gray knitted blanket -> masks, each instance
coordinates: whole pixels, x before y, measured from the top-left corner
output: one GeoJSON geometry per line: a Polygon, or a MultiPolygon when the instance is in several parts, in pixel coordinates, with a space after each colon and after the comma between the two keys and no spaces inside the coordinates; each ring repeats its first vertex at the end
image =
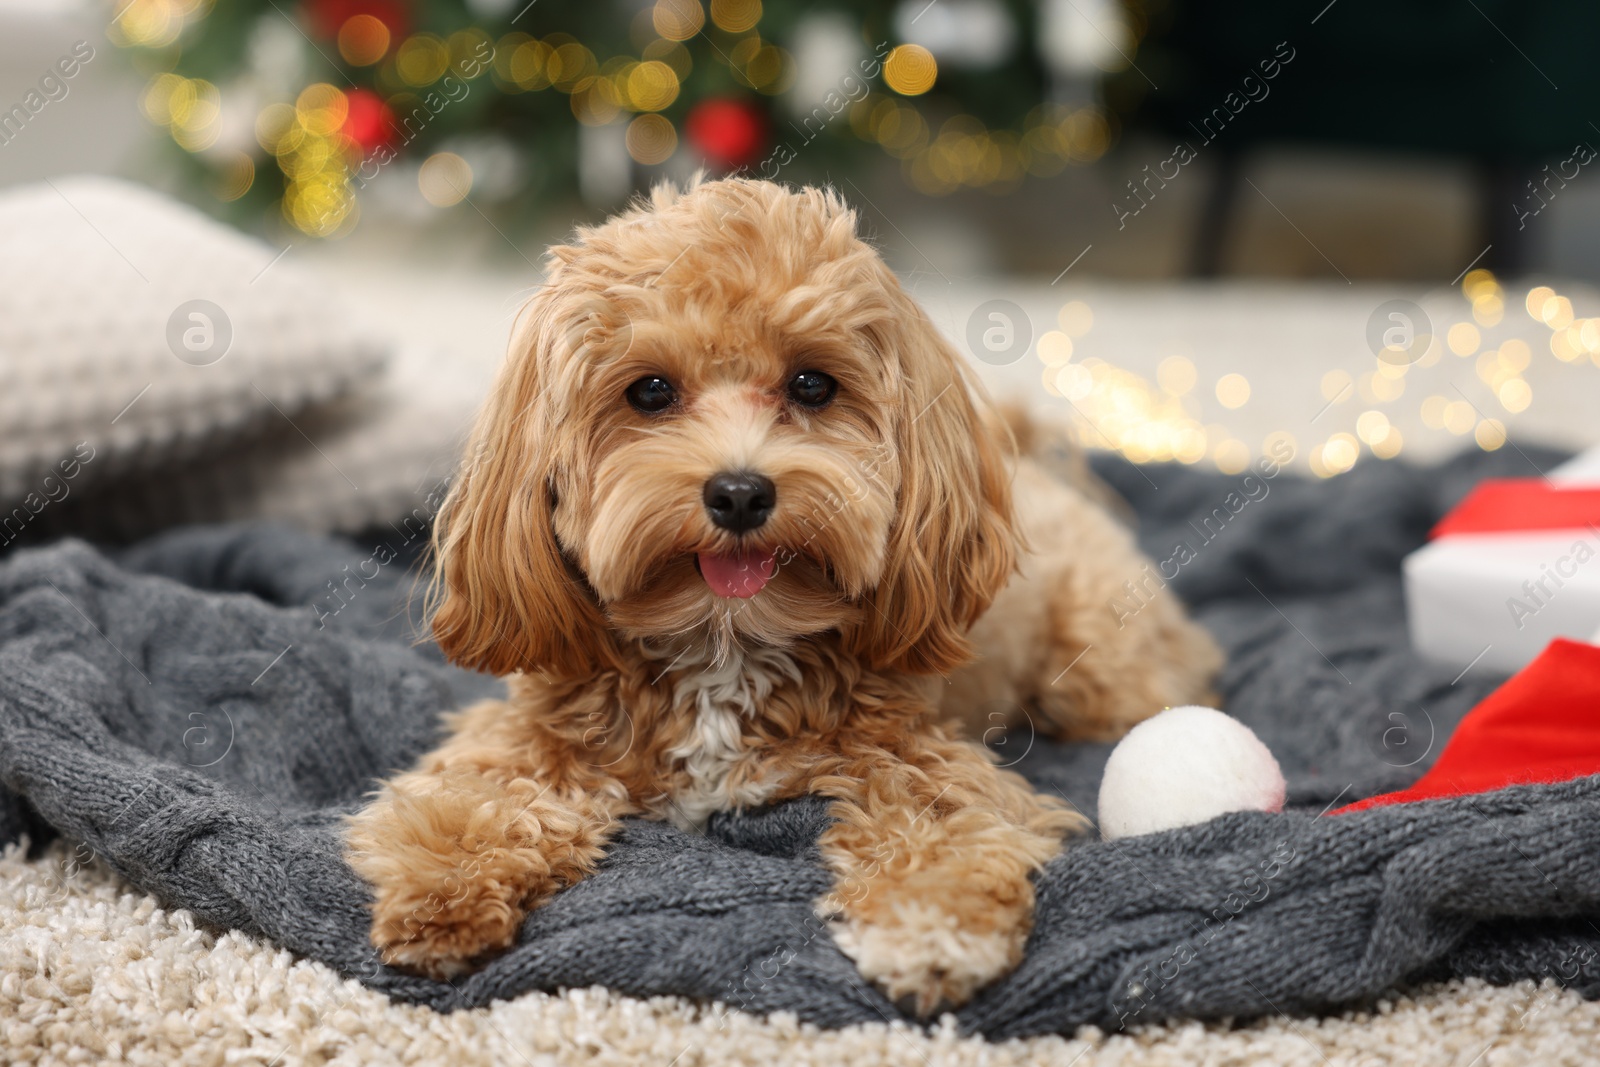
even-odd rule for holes
{"type": "MultiPolygon", "coordinates": [[[[181,530],[108,557],[74,541],[13,554],[0,569],[0,841],[66,835],[143,889],[215,926],[259,934],[395,997],[449,1011],[536,989],[600,984],[631,994],[681,994],[833,1026],[898,1017],[895,1007],[861,979],[810,912],[827,879],[813,853],[826,811],[812,800],[713,821],[704,837],[648,821],[631,820],[601,871],[528,918],[515,949],[453,985],[409,977],[379,965],[367,943],[366,889],[341,860],[336,828],[377,776],[404,766],[433,740],[438,710],[493,690],[498,683],[453,670],[412,640],[405,534],[391,530],[356,545],[261,526],[181,530]]],[[[1438,515],[1480,477],[1530,474],[1522,455],[1510,449],[1429,470],[1372,462],[1328,483],[1279,477],[1207,541],[1187,520],[1215,509],[1239,479],[1174,467],[1100,466],[1139,512],[1145,546],[1161,559],[1182,539],[1196,552],[1175,584],[1230,652],[1221,686],[1230,709],[1274,749],[1292,785],[1286,815],[1233,814],[1196,828],[1111,843],[1078,843],[1041,875],[1037,925],[1024,964],[960,1012],[962,1027],[1002,1039],[1095,1023],[1108,1029],[1175,1015],[1214,1017],[1322,1010],[1374,997],[1400,981],[1473,974],[1498,982],[1547,977],[1600,996],[1600,778],[1330,818],[1321,809],[1410,783],[1430,764],[1459,718],[1496,683],[1418,661],[1406,644],[1397,566],[1438,515]]],[[[1058,746],[1022,735],[1006,739],[1007,761],[1091,814],[1107,746],[1058,746]]]]}

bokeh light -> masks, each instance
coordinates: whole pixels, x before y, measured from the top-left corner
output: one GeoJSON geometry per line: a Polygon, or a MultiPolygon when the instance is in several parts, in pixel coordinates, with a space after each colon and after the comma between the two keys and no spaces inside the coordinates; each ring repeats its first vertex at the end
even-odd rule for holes
{"type": "Polygon", "coordinates": [[[1380,410],[1370,409],[1361,414],[1356,421],[1356,432],[1360,440],[1371,446],[1386,439],[1391,428],[1389,417],[1380,410]]]}
{"type": "Polygon", "coordinates": [[[1321,466],[1328,477],[1343,473],[1354,467],[1360,456],[1360,447],[1355,437],[1345,431],[1331,436],[1320,450],[1321,466]]]}
{"type": "Polygon", "coordinates": [[[420,33],[407,38],[395,53],[395,69],[406,84],[416,87],[424,87],[432,84],[444,75],[449,63],[448,51],[442,39],[431,33],[420,33]]]}
{"type": "Polygon", "coordinates": [[[1391,425],[1381,439],[1371,442],[1369,446],[1377,457],[1384,459],[1391,459],[1399,455],[1403,448],[1404,440],[1399,429],[1391,425]]]}
{"type": "Polygon", "coordinates": [[[1443,409],[1441,421],[1445,429],[1455,435],[1463,435],[1473,428],[1476,420],[1476,413],[1471,404],[1464,400],[1455,400],[1447,403],[1443,409]]]}
{"type": "Polygon", "coordinates": [[[1058,313],[1058,322],[1061,328],[1069,337],[1080,338],[1088,334],[1093,327],[1094,315],[1089,305],[1082,301],[1074,300],[1065,303],[1058,313]]]}
{"type": "Polygon", "coordinates": [[[657,0],[652,11],[652,22],[657,33],[666,40],[683,41],[695,36],[704,25],[705,15],[702,5],[696,0],[657,0]]]}
{"type": "Polygon", "coordinates": [[[1231,466],[1242,452],[1248,463],[1249,447],[1240,441],[1216,451],[1233,437],[1224,428],[1203,426],[1187,409],[1183,400],[1157,387],[1139,375],[1092,357],[1079,361],[1045,365],[1041,379],[1047,392],[1068,400],[1086,445],[1116,450],[1136,462],[1178,461],[1192,465],[1210,456],[1231,466]]]}
{"type": "Polygon", "coordinates": [[[1529,290],[1524,301],[1524,307],[1530,317],[1538,321],[1543,321],[1542,310],[1546,302],[1555,296],[1554,290],[1546,286],[1536,286],[1529,290]]]}
{"type": "Polygon", "coordinates": [[[1507,436],[1505,427],[1499,420],[1490,418],[1479,421],[1474,430],[1475,443],[1484,451],[1493,451],[1506,444],[1507,436]]]}
{"type": "Polygon", "coordinates": [[[890,88],[904,96],[915,96],[925,93],[933,87],[937,77],[937,64],[931,52],[917,44],[902,44],[892,49],[884,63],[883,78],[890,88]]]}
{"type": "Polygon", "coordinates": [[[188,79],[175,74],[165,73],[154,77],[140,96],[140,109],[153,122],[167,127],[174,141],[189,152],[202,151],[214,144],[221,130],[221,95],[216,86],[202,79],[188,79]]]}
{"type": "Polygon", "coordinates": [[[1519,413],[1527,409],[1532,400],[1532,390],[1527,381],[1519,377],[1513,377],[1501,383],[1497,389],[1497,396],[1502,406],[1510,413],[1519,413]]]}
{"type": "Polygon", "coordinates": [[[679,85],[677,75],[666,62],[652,60],[640,63],[627,75],[626,98],[630,106],[639,111],[652,112],[661,110],[669,106],[678,97],[679,85]]]}
{"type": "Polygon", "coordinates": [[[474,176],[470,165],[459,155],[449,152],[440,152],[427,157],[418,172],[418,186],[423,197],[432,205],[443,208],[453,206],[466,199],[471,190],[474,176]]]}
{"type": "Polygon", "coordinates": [[[639,114],[630,122],[625,135],[626,146],[630,155],[636,162],[646,165],[656,165],[664,162],[672,156],[677,146],[677,131],[669,120],[658,114],[639,114]]]}
{"type": "Polygon", "coordinates": [[[785,91],[793,80],[793,62],[786,51],[751,35],[735,45],[728,57],[736,75],[743,83],[765,94],[772,95],[785,91]]]}
{"type": "Polygon", "coordinates": [[[1065,363],[1071,359],[1074,349],[1072,340],[1065,332],[1053,330],[1045,332],[1040,338],[1037,344],[1037,351],[1040,359],[1048,365],[1057,365],[1065,363]]]}
{"type": "Polygon", "coordinates": [[[1215,392],[1219,403],[1230,410],[1239,408],[1248,402],[1251,392],[1249,382],[1242,374],[1230,373],[1221,377],[1216,383],[1215,392]]]}
{"type": "Polygon", "coordinates": [[[710,13],[713,23],[722,30],[735,33],[745,32],[755,27],[762,15],[762,5],[760,0],[711,0],[710,13]]]}
{"type": "Polygon", "coordinates": [[[549,88],[551,84],[548,68],[548,62],[555,50],[544,42],[529,39],[521,41],[511,50],[504,75],[516,88],[525,91],[535,91],[549,88]]]}
{"type": "Polygon", "coordinates": [[[245,195],[253,185],[256,171],[254,161],[251,156],[243,152],[236,152],[231,154],[228,160],[219,170],[214,183],[214,190],[219,200],[226,202],[236,201],[245,195]]]}
{"type": "Polygon", "coordinates": [[[1451,352],[1459,356],[1470,356],[1478,350],[1481,342],[1480,330],[1473,323],[1461,322],[1451,326],[1446,334],[1447,344],[1451,352]]]}
{"type": "Polygon", "coordinates": [[[319,137],[325,137],[334,133],[342,128],[348,115],[348,100],[343,92],[328,83],[316,83],[304,89],[296,100],[295,111],[300,124],[308,134],[319,137]]]}
{"type": "Polygon", "coordinates": [[[1213,452],[1213,461],[1220,472],[1228,474],[1236,474],[1244,470],[1248,465],[1251,457],[1248,445],[1244,442],[1235,438],[1228,438],[1218,443],[1213,452]]]}
{"type": "Polygon", "coordinates": [[[388,52],[391,41],[389,29],[382,20],[370,14],[356,14],[347,19],[340,28],[337,40],[338,50],[345,61],[355,66],[369,66],[382,60],[388,52]]]}
{"type": "Polygon", "coordinates": [[[546,41],[553,46],[553,51],[546,56],[545,73],[554,88],[562,92],[571,93],[583,90],[598,73],[598,63],[592,51],[582,44],[563,35],[552,35],[546,41]]]}
{"type": "Polygon", "coordinates": [[[202,9],[210,6],[208,0],[119,0],[107,28],[108,35],[119,45],[152,48],[162,48],[175,43],[188,23],[202,13],[202,9]]]}

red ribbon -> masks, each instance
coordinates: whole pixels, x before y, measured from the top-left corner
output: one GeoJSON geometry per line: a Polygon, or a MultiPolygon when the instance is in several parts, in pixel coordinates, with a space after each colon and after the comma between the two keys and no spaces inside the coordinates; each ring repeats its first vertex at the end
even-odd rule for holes
{"type": "Polygon", "coordinates": [[[1600,524],[1600,487],[1558,487],[1538,479],[1502,479],[1483,481],[1430,531],[1430,540],[1459,534],[1589,528],[1600,524]]]}

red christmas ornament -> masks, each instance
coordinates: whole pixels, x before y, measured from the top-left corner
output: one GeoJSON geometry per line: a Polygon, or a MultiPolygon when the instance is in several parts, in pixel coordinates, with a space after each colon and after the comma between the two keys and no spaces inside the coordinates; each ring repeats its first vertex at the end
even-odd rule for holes
{"type": "Polygon", "coordinates": [[[404,38],[410,27],[409,0],[307,0],[304,9],[313,31],[323,38],[334,38],[347,20],[356,15],[370,15],[382,21],[395,39],[404,38]]]}
{"type": "Polygon", "coordinates": [[[391,143],[394,135],[394,124],[392,111],[380,96],[368,89],[354,88],[346,94],[348,109],[342,129],[343,133],[360,146],[364,155],[381,146],[391,143]]]}
{"type": "Polygon", "coordinates": [[[731,169],[756,162],[765,146],[767,130],[765,117],[759,109],[745,101],[723,98],[711,98],[697,103],[690,111],[685,121],[685,132],[692,145],[707,161],[718,167],[731,169]]]}

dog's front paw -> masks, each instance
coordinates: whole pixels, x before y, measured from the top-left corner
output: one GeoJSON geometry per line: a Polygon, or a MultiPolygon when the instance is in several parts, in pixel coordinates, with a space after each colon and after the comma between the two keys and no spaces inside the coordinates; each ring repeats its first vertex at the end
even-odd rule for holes
{"type": "Polygon", "coordinates": [[[526,911],[509,886],[492,881],[475,882],[458,879],[432,888],[413,878],[377,887],[370,939],[388,965],[441,980],[451,979],[474,969],[483,959],[512,945],[526,911]]]}
{"type": "Polygon", "coordinates": [[[830,928],[837,946],[854,961],[864,975],[898,1003],[909,1003],[916,1016],[927,1018],[940,1009],[960,1007],[980,988],[1010,971],[1022,958],[1024,945],[1032,925],[1032,892],[997,894],[982,887],[963,884],[947,872],[926,871],[924,877],[873,888],[862,900],[842,903],[837,892],[819,901],[818,911],[830,918],[830,928]]]}
{"type": "Polygon", "coordinates": [[[387,788],[378,800],[351,818],[347,836],[348,862],[373,889],[371,940],[387,964],[438,979],[451,978],[472,969],[487,955],[510,947],[529,908],[554,890],[549,863],[539,848],[544,842],[503,814],[509,803],[505,791],[474,787],[471,780],[454,780],[428,793],[419,789],[387,788]]]}

